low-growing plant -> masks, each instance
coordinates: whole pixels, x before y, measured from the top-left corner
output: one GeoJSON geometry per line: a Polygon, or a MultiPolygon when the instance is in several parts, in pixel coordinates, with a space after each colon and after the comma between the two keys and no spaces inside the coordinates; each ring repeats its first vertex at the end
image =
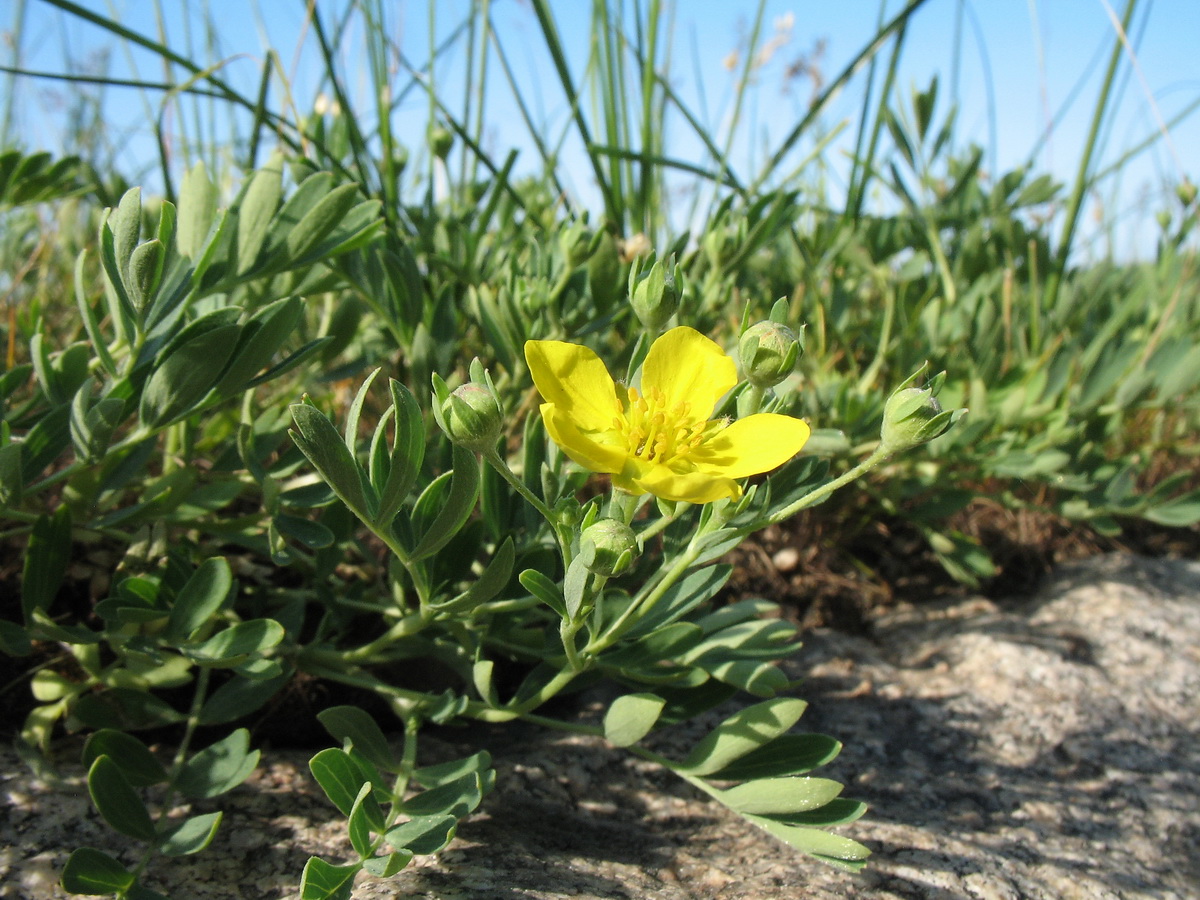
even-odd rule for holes
{"type": "Polygon", "coordinates": [[[82,338],[54,350],[41,330],[28,343],[32,362],[5,374],[0,473],[6,538],[28,533],[17,618],[0,622],[5,653],[39,658],[31,683],[35,701],[18,738],[25,759],[45,774],[55,726],[89,734],[82,750],[90,797],[105,822],[143,848],[131,866],[93,847],[74,850],[62,874],[68,892],[139,898],[158,896],[145,881],[153,857],[199,853],[217,833],[221,811],[176,815],[178,805],[216,798],[240,784],[259,763],[243,721],[302,674],[374,693],[393,711],[405,742],[394,752],[380,723],[354,705],[326,709],[318,718],[339,745],[312,758],[312,775],[343,814],[357,862],[336,865],[314,857],[301,875],[302,897],[345,897],[360,869],[384,877],[445,846],[495,781],[486,749],[464,760],[421,766],[416,743],[425,723],[531,721],[587,733],[662,765],[759,827],[816,858],[851,870],[861,867],[867,848],[824,829],[854,820],[865,807],[840,797],[841,784],[806,774],[834,757],[841,745],[826,736],[790,733],[805,707],[777,664],[797,650],[796,630],[767,599],[713,605],[732,569],[718,561],[754,531],[786,520],[889,457],[941,435],[956,417],[933,399],[943,375],[921,389],[906,381],[889,400],[879,447],[854,469],[832,478],[825,460],[800,454],[811,434],[805,421],[775,411],[787,401],[772,390],[792,372],[802,346],[780,302],[770,320],[743,328],[735,362],[720,345],[678,321],[680,288],[660,264],[631,282],[631,339],[606,361],[583,343],[526,340],[522,360],[543,402],[537,411],[516,371],[496,380],[478,360],[455,388],[435,372],[430,394],[389,377],[383,404],[373,400],[374,370],[331,420],[312,398],[290,403],[270,386],[319,352],[326,335],[306,340],[304,303],[292,289],[328,290],[348,255],[388,252],[378,236],[377,206],[326,174],[295,167],[299,183],[287,194],[282,157],[251,176],[228,208],[219,210],[202,166],[187,175],[178,207],[163,200],[151,216],[136,189],[100,217],[97,271],[80,255],[75,284],[82,338]],[[684,722],[742,691],[759,702],[728,715],[680,760],[643,745],[654,729],[684,722]],[[80,543],[120,558],[94,603],[61,597],[64,574],[80,543]],[[548,719],[538,710],[553,697],[604,680],[619,687],[601,723],[548,719]],[[390,675],[398,661],[437,667],[440,684],[418,687],[390,675]],[[277,564],[279,575],[239,576],[246,555],[277,564]],[[136,735],[166,728],[173,737],[169,759],[136,735]],[[200,728],[232,727],[220,740],[198,747],[200,728]],[[363,575],[348,583],[338,569],[350,559],[363,575]]]}

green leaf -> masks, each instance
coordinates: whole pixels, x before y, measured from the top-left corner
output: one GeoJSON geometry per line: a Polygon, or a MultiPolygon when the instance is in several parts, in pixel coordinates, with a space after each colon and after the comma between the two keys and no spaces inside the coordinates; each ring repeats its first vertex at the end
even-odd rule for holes
{"type": "Polygon", "coordinates": [[[371,832],[382,833],[387,829],[386,820],[383,810],[373,796],[374,787],[369,783],[364,783],[359,790],[348,817],[348,833],[355,851],[362,857],[366,858],[372,855],[371,832]]]}
{"type": "MultiPolygon", "coordinates": [[[[710,673],[713,677],[732,685],[754,696],[765,698],[773,697],[788,687],[790,681],[774,662],[739,659],[728,659],[717,661],[709,655],[696,663],[710,673]]],[[[800,645],[789,645],[795,649],[800,645]]]]}
{"type": "Polygon", "coordinates": [[[202,851],[211,843],[222,820],[222,815],[220,811],[191,817],[185,820],[172,830],[165,833],[158,849],[167,856],[179,856],[192,854],[202,851]]]}
{"type": "Polygon", "coordinates": [[[800,812],[815,809],[824,805],[837,797],[844,788],[841,784],[830,779],[803,777],[778,777],[751,781],[720,792],[717,796],[721,803],[742,814],[767,814],[800,812]]]}
{"type": "Polygon", "coordinates": [[[355,749],[380,770],[393,773],[399,771],[399,765],[390,749],[386,738],[373,717],[360,708],[352,706],[337,706],[321,711],[317,716],[320,722],[335,739],[349,742],[355,749]]]}
{"type": "Polygon", "coordinates": [[[783,824],[824,828],[851,823],[862,817],[868,806],[863,802],[842,798],[838,798],[812,810],[791,813],[775,814],[768,817],[783,824]]]}
{"type": "Polygon", "coordinates": [[[413,774],[414,781],[426,788],[432,788],[455,781],[470,773],[478,773],[486,787],[495,779],[490,769],[492,759],[488,751],[484,750],[465,758],[416,769],[413,774]]]}
{"type": "Polygon", "coordinates": [[[283,626],[271,619],[256,619],[237,623],[219,632],[199,644],[180,648],[183,654],[202,665],[211,666],[233,666],[242,662],[249,656],[263,653],[274,648],[283,640],[285,633],[283,626]]]}
{"type": "Polygon", "coordinates": [[[364,785],[364,780],[361,770],[350,758],[346,752],[338,748],[328,748],[316,754],[309,762],[310,771],[329,799],[343,815],[349,816],[364,785]]]}
{"type": "Polygon", "coordinates": [[[276,153],[264,168],[254,173],[237,209],[238,214],[236,274],[244,275],[254,267],[265,241],[272,220],[278,208],[282,195],[282,157],[276,153]]]}
{"type": "Polygon", "coordinates": [[[665,705],[664,699],[652,693],[639,693],[625,695],[618,698],[611,704],[605,716],[603,725],[605,737],[609,742],[618,747],[629,747],[638,742],[652,730],[665,705]]]}
{"type": "Polygon", "coordinates": [[[198,162],[193,168],[186,172],[183,178],[179,196],[179,213],[177,229],[176,247],[179,252],[190,259],[196,260],[202,249],[216,217],[219,192],[208,177],[203,162],[198,162]]]}
{"type": "Polygon", "coordinates": [[[134,884],[136,876],[127,870],[115,859],[102,851],[82,846],[72,852],[62,872],[61,881],[63,889],[69,893],[91,895],[121,893],[134,884]]]}
{"type": "Polygon", "coordinates": [[[249,749],[249,732],[244,728],[239,728],[221,740],[201,750],[184,763],[175,781],[175,787],[187,797],[195,799],[208,799],[227,792],[243,782],[251,775],[258,764],[261,752],[249,749]]]}
{"type": "Polygon", "coordinates": [[[180,590],[171,609],[164,636],[169,643],[189,639],[199,629],[221,610],[233,587],[233,577],[228,561],[223,557],[214,557],[205,560],[195,571],[180,590]]]}
{"type": "Polygon", "coordinates": [[[748,781],[761,778],[802,774],[826,764],[834,759],[841,752],[842,744],[834,739],[822,734],[784,734],[764,746],[750,752],[719,771],[709,775],[713,780],[728,781],[748,781]]]}
{"type": "Polygon", "coordinates": [[[357,453],[358,443],[358,428],[362,408],[371,385],[382,369],[376,368],[366,377],[357,392],[349,408],[344,428],[344,440],[348,451],[353,455],[357,453]]]}
{"type": "Polygon", "coordinates": [[[762,746],[790,729],[799,720],[807,705],[805,701],[795,698],[776,698],[761,702],[738,712],[726,719],[704,738],[680,766],[683,771],[696,775],[710,775],[723,769],[739,758],[762,746]]]}
{"type": "Polygon", "coordinates": [[[143,743],[135,737],[124,732],[112,729],[102,729],[90,735],[83,749],[83,764],[90,767],[100,756],[105,756],[117,766],[131,786],[143,787],[166,782],[169,776],[165,768],[143,743]]]}
{"type": "Polygon", "coordinates": [[[430,604],[431,608],[444,611],[464,612],[492,599],[506,587],[511,577],[515,559],[515,551],[512,537],[510,536],[503,541],[486,568],[466,591],[443,603],[430,604]]]}
{"type": "Polygon", "coordinates": [[[449,494],[433,522],[418,543],[410,558],[415,561],[433,555],[454,537],[465,523],[475,505],[480,482],[479,464],[474,453],[455,444],[453,451],[453,470],[449,494]]]}
{"type": "Polygon", "coordinates": [[[23,657],[29,655],[33,649],[31,636],[27,630],[19,625],[5,620],[0,620],[0,652],[12,657],[23,657]]]}
{"type": "Polygon", "coordinates": [[[851,871],[861,870],[865,860],[870,854],[870,850],[856,841],[818,829],[786,825],[769,819],[757,816],[746,816],[749,821],[798,850],[826,862],[851,871]]]}
{"type": "Polygon", "coordinates": [[[484,785],[480,772],[470,772],[456,779],[426,790],[403,802],[402,807],[405,813],[415,817],[430,817],[442,815],[450,815],[456,818],[462,818],[477,808],[484,794],[484,785]]]}
{"type": "Polygon", "coordinates": [[[704,636],[699,626],[691,622],[677,622],[661,628],[631,643],[627,643],[603,655],[600,660],[607,666],[630,670],[641,667],[655,665],[664,660],[675,660],[698,643],[704,636]]]}
{"type": "Polygon", "coordinates": [[[564,599],[560,587],[544,574],[534,569],[525,569],[518,576],[519,582],[535,597],[543,602],[563,618],[568,618],[564,599]]]}
{"type": "Polygon", "coordinates": [[[452,815],[419,816],[391,829],[386,833],[385,837],[389,845],[402,852],[407,851],[415,855],[426,855],[435,853],[444,848],[455,836],[458,820],[452,815]]]}
{"type": "Polygon", "coordinates": [[[303,517],[282,513],[278,513],[271,520],[280,534],[311,549],[323,549],[331,546],[335,540],[335,536],[331,530],[319,522],[303,517]]]}
{"type": "Polygon", "coordinates": [[[637,626],[631,630],[629,636],[640,636],[677,620],[714,596],[724,585],[732,573],[732,567],[725,565],[716,565],[691,572],[665,592],[659,599],[655,606],[637,626]]]}
{"type": "Polygon", "coordinates": [[[267,679],[250,678],[238,675],[221,685],[204,703],[200,716],[201,724],[208,725],[222,724],[234,721],[259,709],[287,683],[290,678],[290,672],[267,679]]]}
{"type": "Polygon", "coordinates": [[[381,878],[388,878],[402,871],[411,861],[414,855],[410,850],[392,852],[392,853],[363,861],[363,867],[374,876],[381,878]]]}
{"type": "Polygon", "coordinates": [[[354,184],[345,184],[333,189],[311,208],[288,234],[286,240],[287,255],[292,259],[301,259],[312,250],[340,224],[349,212],[358,202],[358,186],[354,184]]]}
{"type": "Polygon", "coordinates": [[[394,411],[395,435],[386,480],[379,489],[380,502],[375,524],[387,528],[416,481],[424,458],[425,446],[425,429],[420,409],[410,391],[395,379],[390,379],[389,384],[394,411]]]}
{"type": "Polygon", "coordinates": [[[1186,527],[1194,524],[1200,520],[1200,491],[1195,491],[1149,508],[1143,515],[1147,520],[1170,527],[1186,527]]]}
{"type": "Polygon", "coordinates": [[[136,248],[130,258],[127,290],[136,309],[141,312],[148,308],[158,289],[161,279],[166,252],[163,243],[156,239],[145,242],[136,248]]]}
{"type": "Polygon", "coordinates": [[[119,767],[108,756],[100,756],[92,764],[87,777],[88,790],[95,806],[106,822],[115,830],[125,835],[153,844],[158,837],[146,806],[123,775],[119,767]]]}
{"type": "Polygon", "coordinates": [[[157,428],[184,416],[202,399],[217,380],[236,346],[239,327],[233,324],[227,324],[204,331],[184,343],[167,356],[150,377],[143,391],[139,408],[139,417],[146,427],[157,428]]]}
{"type": "Polygon", "coordinates": [[[22,444],[13,442],[0,447],[0,503],[15,508],[23,495],[24,483],[22,460],[22,444]]]}
{"type": "Polygon", "coordinates": [[[322,477],[344,503],[362,520],[371,521],[370,509],[364,484],[364,473],[329,419],[318,410],[304,402],[289,407],[298,430],[290,432],[294,441],[322,477]]]}
{"type": "Polygon", "coordinates": [[[71,518],[69,508],[63,503],[52,516],[42,515],[35,521],[25,555],[21,592],[21,602],[26,624],[30,623],[35,610],[44,612],[54,598],[62,582],[71,557],[71,518]]]}
{"type": "Polygon", "coordinates": [[[276,301],[257,311],[252,318],[241,327],[238,341],[226,370],[213,389],[218,396],[230,396],[250,387],[256,378],[295,331],[302,317],[303,306],[299,298],[291,297],[276,301]]]}
{"type": "Polygon", "coordinates": [[[361,868],[360,864],[344,866],[334,866],[316,857],[310,857],[303,870],[300,891],[300,900],[350,900],[354,877],[361,868]]]}

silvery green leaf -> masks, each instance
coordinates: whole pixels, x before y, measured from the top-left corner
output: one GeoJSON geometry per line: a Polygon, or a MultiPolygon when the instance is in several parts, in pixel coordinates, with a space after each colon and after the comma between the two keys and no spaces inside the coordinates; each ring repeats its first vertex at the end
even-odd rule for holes
{"type": "Polygon", "coordinates": [[[118,894],[130,888],[136,882],[136,876],[127,870],[115,859],[102,851],[82,846],[72,852],[62,872],[61,881],[62,886],[68,893],[89,895],[110,894],[118,894]]]}
{"type": "Polygon", "coordinates": [[[71,556],[71,519],[69,507],[63,503],[52,516],[41,515],[34,523],[25,555],[22,580],[21,604],[27,625],[32,619],[35,611],[45,611],[57,593],[62,582],[71,556]]]}
{"type": "Polygon", "coordinates": [[[502,543],[485,569],[468,589],[452,599],[439,604],[431,604],[432,608],[444,611],[464,612],[492,599],[507,585],[511,576],[515,559],[515,551],[512,537],[508,536],[502,543]]]}
{"type": "Polygon", "coordinates": [[[651,731],[660,716],[665,705],[663,698],[651,693],[636,693],[618,697],[610,706],[604,718],[603,726],[605,739],[617,747],[627,747],[637,743],[651,731]]]}
{"type": "Polygon", "coordinates": [[[694,775],[710,775],[726,767],[736,760],[783,734],[799,720],[807,705],[805,701],[795,698],[773,698],[741,710],[723,721],[698,744],[680,766],[681,770],[694,775]]]}
{"type": "MultiPolygon", "coordinates": [[[[345,184],[334,189],[313,206],[287,235],[286,248],[288,256],[293,259],[303,259],[336,228],[345,227],[345,219],[359,199],[357,184],[345,184]]],[[[350,222],[350,228],[354,227],[356,223],[350,222]]]]}
{"type": "Polygon", "coordinates": [[[156,842],[157,834],[147,808],[113,761],[108,756],[100,756],[92,763],[87,776],[88,791],[97,810],[108,824],[117,831],[127,836],[151,843],[156,842]]]}
{"type": "Polygon", "coordinates": [[[475,505],[478,494],[480,479],[479,463],[474,453],[456,445],[453,450],[453,470],[448,495],[438,514],[419,541],[411,556],[414,561],[425,558],[437,552],[456,535],[465,523],[475,505]]]}
{"type": "Polygon", "coordinates": [[[296,444],[339,498],[361,519],[370,522],[373,503],[369,501],[365,474],[346,446],[343,437],[324,414],[305,402],[289,406],[297,429],[290,432],[296,444]]]}
{"type": "Polygon", "coordinates": [[[115,763],[132,786],[143,787],[166,782],[169,776],[165,768],[143,743],[134,736],[115,729],[102,729],[89,736],[83,750],[83,764],[90,767],[99,756],[106,756],[115,763]]]}
{"type": "Polygon", "coordinates": [[[202,851],[211,843],[222,820],[222,813],[218,811],[194,816],[188,818],[163,835],[159,848],[160,852],[168,856],[188,855],[202,851]]]}
{"type": "Polygon", "coordinates": [[[188,639],[220,610],[229,596],[234,584],[231,570],[225,557],[214,557],[204,561],[189,578],[177,595],[169,616],[164,636],[169,641],[180,641],[188,639]]]}
{"type": "Polygon", "coordinates": [[[246,657],[263,653],[276,647],[284,638],[285,632],[282,626],[272,619],[262,618],[240,622],[220,631],[201,643],[182,647],[180,652],[203,666],[226,667],[240,664],[246,657]]]}
{"type": "Polygon", "coordinates": [[[395,436],[387,468],[386,480],[379,489],[380,500],[376,523],[382,527],[387,527],[414,485],[424,459],[425,447],[425,429],[420,409],[410,391],[398,381],[390,378],[389,387],[393,403],[395,436]]]}
{"type": "Polygon", "coordinates": [[[225,793],[245,781],[257,766],[260,756],[259,750],[249,750],[249,732],[244,728],[239,728],[221,740],[201,750],[186,760],[175,780],[175,786],[183,795],[193,799],[208,799],[225,793]]]}
{"type": "Polygon", "coordinates": [[[318,719],[330,734],[338,740],[347,741],[373,765],[386,772],[398,772],[398,763],[388,745],[387,740],[374,718],[362,709],[352,706],[335,706],[318,713],[318,719]]]}
{"type": "Polygon", "coordinates": [[[840,795],[844,785],[830,779],[810,777],[796,777],[784,776],[750,781],[722,791],[716,796],[721,803],[740,813],[761,815],[783,813],[791,813],[815,809],[824,805],[840,795]]]}
{"type": "Polygon", "coordinates": [[[870,850],[856,841],[818,829],[787,825],[759,816],[749,815],[745,817],[764,830],[798,850],[836,867],[852,872],[859,871],[864,867],[866,858],[870,855],[870,850]]]}
{"type": "Polygon", "coordinates": [[[417,816],[406,822],[391,829],[385,835],[388,844],[399,851],[407,851],[417,855],[425,855],[435,853],[445,847],[454,837],[457,826],[457,819],[452,815],[417,816]]]}
{"type": "Polygon", "coordinates": [[[199,334],[176,349],[154,370],[143,391],[138,415],[145,426],[151,428],[160,427],[184,416],[204,397],[220,375],[235,346],[239,329],[233,324],[217,327],[199,334]]]}
{"type": "Polygon", "coordinates": [[[282,196],[282,157],[277,154],[264,167],[254,173],[238,207],[237,254],[236,274],[240,276],[247,273],[255,266],[282,196]]]}
{"type": "Polygon", "coordinates": [[[121,283],[125,285],[129,284],[128,271],[131,257],[138,243],[141,233],[141,188],[133,187],[122,196],[117,209],[109,211],[106,221],[112,232],[113,240],[113,252],[121,283]]]}
{"type": "Polygon", "coordinates": [[[214,389],[219,396],[230,396],[249,387],[252,381],[270,362],[299,324],[303,311],[302,303],[296,296],[276,301],[257,311],[243,326],[227,368],[214,389]]]}
{"type": "Polygon", "coordinates": [[[763,746],[746,754],[720,770],[709,775],[712,779],[722,781],[749,781],[754,779],[803,774],[830,762],[840,753],[843,744],[823,734],[783,734],[763,746]]]}
{"type": "Polygon", "coordinates": [[[360,869],[361,865],[334,866],[317,857],[310,857],[303,870],[300,889],[300,900],[350,900],[354,877],[360,869]]]}
{"type": "Polygon", "coordinates": [[[198,162],[193,168],[186,172],[183,178],[179,196],[179,210],[176,245],[179,252],[192,260],[197,260],[216,217],[218,194],[216,187],[209,178],[202,162],[198,162]]]}
{"type": "Polygon", "coordinates": [[[343,815],[349,816],[363,787],[370,788],[370,782],[364,782],[360,768],[351,760],[346,752],[339,748],[328,748],[316,754],[309,762],[310,771],[329,799],[343,815]]]}
{"type": "Polygon", "coordinates": [[[132,253],[129,263],[129,277],[126,288],[135,308],[140,313],[144,313],[153,301],[161,280],[166,253],[164,245],[159,240],[155,239],[141,244],[132,253]]]}

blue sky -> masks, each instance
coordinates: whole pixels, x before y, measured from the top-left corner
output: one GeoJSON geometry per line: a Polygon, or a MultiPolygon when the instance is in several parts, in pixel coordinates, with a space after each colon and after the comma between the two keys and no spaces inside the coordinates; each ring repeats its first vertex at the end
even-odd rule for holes
{"type": "MultiPolygon", "coordinates": [[[[953,94],[960,106],[955,145],[976,142],[986,149],[985,169],[1005,171],[1028,161],[1067,183],[1074,177],[1123,0],[1107,0],[930,0],[911,19],[897,81],[903,96],[939,75],[943,115],[953,94]]],[[[210,0],[206,3],[86,0],[81,5],[119,18],[126,26],[153,35],[163,27],[171,46],[193,59],[204,59],[204,20],[211,13],[225,76],[249,94],[256,88],[264,45],[275,46],[287,68],[298,107],[311,105],[320,68],[314,44],[303,28],[304,4],[296,0],[210,0]]],[[[775,53],[755,74],[756,89],[735,143],[735,159],[746,173],[805,113],[813,82],[784,76],[791,64],[821,48],[815,62],[824,78],[831,79],[873,35],[881,11],[875,0],[767,0],[762,39],[775,41],[775,53]]],[[[1195,0],[1140,0],[1130,36],[1138,65],[1123,64],[1116,103],[1100,148],[1100,166],[1118,159],[1200,98],[1200,3],[1195,0]]],[[[1116,223],[1106,231],[1089,228],[1094,251],[1104,254],[1114,240],[1119,256],[1153,247],[1153,213],[1170,202],[1168,190],[1186,174],[1200,180],[1194,148],[1200,144],[1200,114],[1189,114],[1150,149],[1122,168],[1120,179],[1108,179],[1091,198],[1090,216],[1116,223]]],[[[724,66],[733,51],[743,50],[756,3],[676,2],[672,15],[671,83],[713,129],[726,122],[735,75],[724,66]]],[[[162,66],[147,55],[115,48],[111,36],[38,0],[27,0],[21,36],[22,66],[60,72],[109,48],[108,74],[162,79],[162,66]]],[[[492,0],[493,17],[530,102],[555,134],[567,117],[531,7],[522,0],[492,0]]],[[[129,172],[154,160],[146,122],[160,110],[158,96],[111,88],[105,96],[104,117],[121,134],[129,135],[117,158],[129,172]]],[[[69,91],[61,83],[18,81],[17,110],[25,145],[55,148],[69,91]]],[[[488,102],[487,146],[499,156],[514,146],[531,165],[533,150],[494,65],[495,79],[488,102]]],[[[430,9],[423,1],[386,3],[389,29],[409,59],[421,65],[428,56],[430,9]]],[[[863,104],[864,72],[831,102],[821,120],[825,129],[848,123],[844,138],[825,152],[835,183],[863,104]]],[[[588,1],[554,0],[551,4],[577,77],[587,57],[588,1]]],[[[466,47],[460,44],[440,61],[438,75],[449,96],[460,97],[466,47]]],[[[395,126],[421,139],[428,105],[415,91],[397,113],[395,126]]],[[[666,121],[667,154],[694,159],[699,149],[679,119],[666,121]]],[[[439,37],[460,22],[470,9],[469,0],[440,0],[433,19],[439,37]]],[[[596,205],[589,173],[567,149],[572,189],[585,205],[596,205]]],[[[360,40],[352,31],[343,44],[350,67],[362,58],[360,40]]],[[[346,78],[352,92],[365,86],[366,75],[352,68],[346,78]]],[[[11,29],[18,4],[0,4],[11,9],[0,28],[11,29]]],[[[884,15],[891,16],[904,4],[888,0],[884,15]]]]}

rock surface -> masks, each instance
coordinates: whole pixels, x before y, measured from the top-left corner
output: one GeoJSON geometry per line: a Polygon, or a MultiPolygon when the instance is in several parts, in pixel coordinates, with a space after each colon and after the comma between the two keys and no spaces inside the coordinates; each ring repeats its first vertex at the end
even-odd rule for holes
{"type": "MultiPolygon", "coordinates": [[[[668,900],[772,900],[776,898],[905,898],[1001,900],[1024,898],[1196,898],[1200,889],[1200,563],[1111,556],[1066,568],[1032,601],[997,605],[981,598],[901,609],[876,622],[870,639],[827,632],[811,633],[792,674],[808,677],[801,693],[812,703],[800,726],[845,740],[843,755],[822,773],[846,782],[846,794],[871,803],[866,818],[841,830],[875,850],[866,872],[854,877],[818,866],[703,799],[678,780],[593,739],[508,728],[488,738],[498,771],[497,788],[447,851],[383,882],[362,874],[353,895],[360,900],[399,896],[445,900],[546,900],[569,897],[668,900]]],[[[310,853],[335,861],[347,852],[343,824],[307,775],[306,754],[269,754],[259,774],[224,800],[225,820],[214,846],[200,856],[156,862],[152,884],[177,899],[294,897],[298,874],[310,853]]],[[[0,761],[0,898],[58,898],[57,874],[70,848],[88,844],[133,858],[90,808],[85,793],[55,794],[33,781],[7,751],[0,761]]]]}

